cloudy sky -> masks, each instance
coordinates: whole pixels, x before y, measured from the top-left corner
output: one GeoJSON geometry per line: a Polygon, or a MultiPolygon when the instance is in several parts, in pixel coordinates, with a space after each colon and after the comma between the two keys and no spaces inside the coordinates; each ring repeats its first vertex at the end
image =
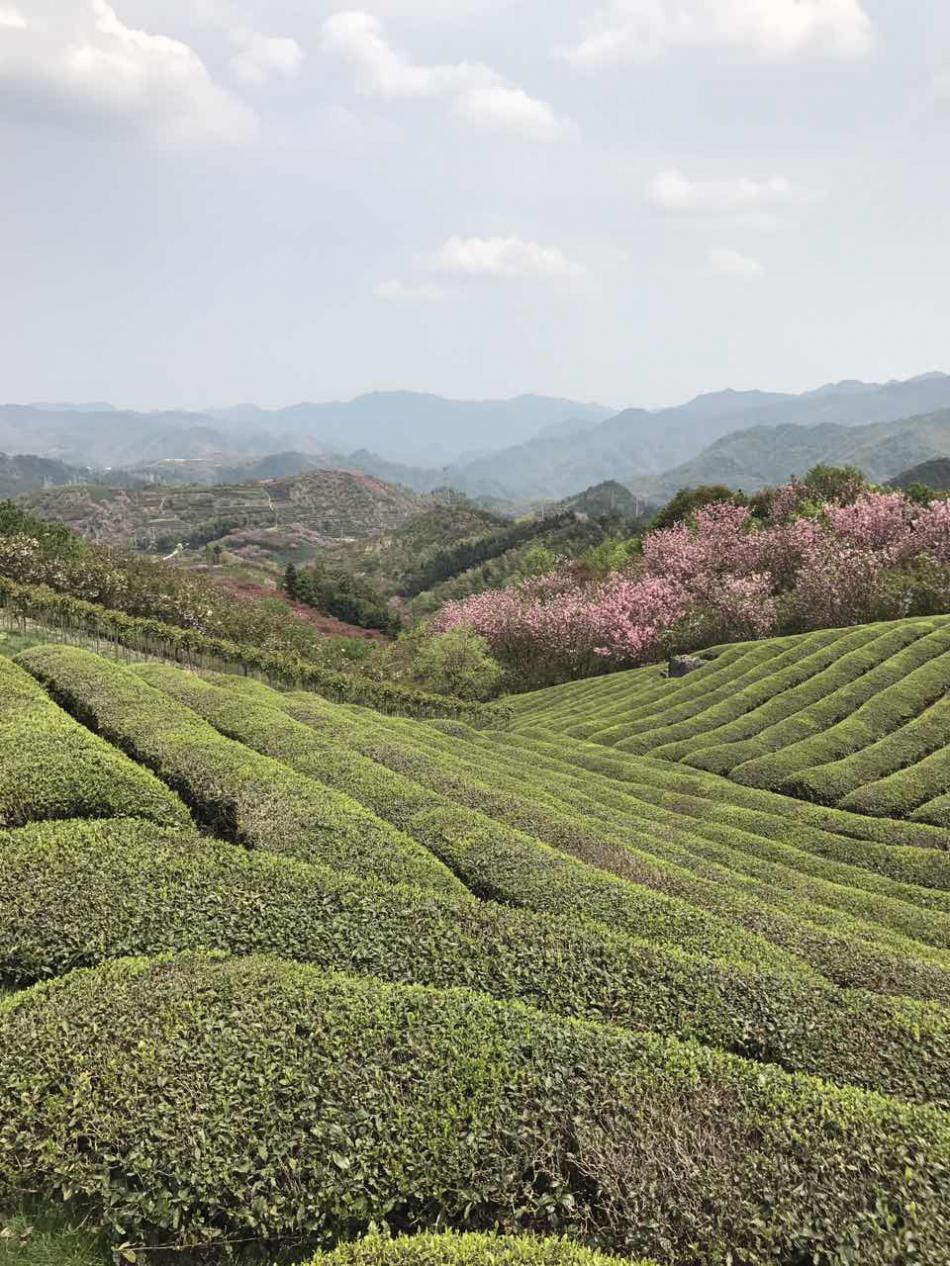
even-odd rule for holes
{"type": "Polygon", "coordinates": [[[843,377],[885,378],[950,367],[950,8],[940,0],[355,0],[359,7],[319,0],[0,0],[0,400],[106,399],[141,407],[342,398],[370,389],[403,387],[474,398],[537,391],[624,405],[669,403],[727,385],[798,390],[843,377]]]}

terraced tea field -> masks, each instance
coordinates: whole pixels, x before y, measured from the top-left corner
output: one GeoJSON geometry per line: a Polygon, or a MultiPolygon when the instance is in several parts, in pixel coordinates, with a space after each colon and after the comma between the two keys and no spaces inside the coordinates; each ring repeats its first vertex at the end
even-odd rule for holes
{"type": "Polygon", "coordinates": [[[158,661],[129,667],[65,645],[33,647],[0,667],[0,986],[16,991],[0,1004],[0,1201],[34,1201],[102,1231],[129,1261],[200,1261],[255,1253],[290,1261],[343,1241],[329,1261],[354,1266],[394,1255],[408,1262],[596,1266],[576,1245],[665,1266],[946,1266],[950,1263],[950,709],[950,619],[938,617],[710,649],[700,669],[674,681],[652,667],[519,697],[495,728],[396,717],[231,675],[190,673],[158,661]],[[565,1235],[570,1243],[463,1239],[346,1245],[372,1225],[400,1233],[447,1229],[565,1235]]]}

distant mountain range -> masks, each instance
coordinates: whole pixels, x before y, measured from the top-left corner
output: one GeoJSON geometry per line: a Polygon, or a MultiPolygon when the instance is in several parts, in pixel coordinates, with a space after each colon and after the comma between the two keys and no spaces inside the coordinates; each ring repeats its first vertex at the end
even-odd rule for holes
{"type": "Polygon", "coordinates": [[[111,405],[0,405],[0,450],[33,453],[81,466],[123,467],[170,460],[191,460],[217,456],[264,456],[285,451],[297,451],[326,459],[358,450],[369,451],[380,461],[427,467],[435,481],[440,467],[524,440],[546,428],[565,425],[574,430],[603,421],[616,411],[604,406],[533,395],[498,401],[458,401],[411,392],[378,392],[341,404],[301,404],[269,412],[249,404],[202,412],[172,411],[140,412],[114,409],[111,405]]]}
{"type": "MultiPolygon", "coordinates": [[[[826,424],[847,428],[875,423],[886,423],[950,407],[950,375],[930,374],[901,383],[871,384],[852,382],[831,384],[797,397],[773,393],[727,391],[699,397],[684,405],[653,412],[632,408],[591,427],[539,435],[528,441],[440,472],[443,481],[472,495],[530,498],[563,498],[583,487],[609,479],[618,479],[652,496],[660,489],[694,481],[690,461],[723,436],[752,429],[810,427],[826,424]]],[[[788,464],[779,450],[775,466],[783,478],[800,467],[788,464]]],[[[790,451],[788,460],[797,461],[797,455],[790,451]]]]}
{"type": "Polygon", "coordinates": [[[547,428],[568,425],[576,429],[605,420],[617,411],[605,406],[529,394],[506,400],[467,401],[414,392],[373,392],[344,403],[303,403],[271,411],[250,404],[204,410],[206,416],[245,432],[300,439],[341,453],[366,448],[384,459],[411,465],[436,466],[457,462],[469,456],[523,441],[547,428]]]}
{"type": "Polygon", "coordinates": [[[722,484],[749,492],[786,481],[795,474],[802,475],[816,463],[858,466],[873,482],[883,482],[923,461],[940,456],[950,457],[950,408],[922,416],[862,426],[850,426],[828,423],[811,426],[785,424],[771,427],[759,426],[731,433],[712,444],[695,457],[657,476],[633,481],[634,490],[646,497],[665,501],[679,488],[710,484],[722,484]]]}
{"type": "MultiPolygon", "coordinates": [[[[146,413],[119,410],[107,405],[0,405],[0,448],[61,463],[63,470],[34,471],[32,486],[78,482],[85,470],[91,480],[129,487],[141,483],[217,485],[289,477],[314,468],[358,471],[423,494],[448,486],[502,508],[565,499],[588,487],[613,480],[654,501],[689,483],[722,482],[750,489],[800,473],[817,460],[855,462],[878,480],[945,452],[944,426],[934,417],[950,407],[950,376],[933,372],[901,383],[838,382],[801,394],[730,390],[700,396],[683,405],[654,411],[632,408],[616,414],[604,406],[528,394],[512,400],[458,401],[410,392],[374,393],[340,404],[301,404],[270,411],[248,404],[196,413],[173,411],[146,413]]],[[[31,476],[25,468],[20,489],[27,490],[31,476]]]]}

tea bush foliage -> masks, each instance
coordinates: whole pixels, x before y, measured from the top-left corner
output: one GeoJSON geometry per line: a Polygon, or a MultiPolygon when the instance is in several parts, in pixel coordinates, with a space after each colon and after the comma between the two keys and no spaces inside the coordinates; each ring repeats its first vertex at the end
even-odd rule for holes
{"type": "Polygon", "coordinates": [[[442,888],[460,888],[448,870],[423,847],[367,811],[350,798],[302,776],[222,736],[192,712],[144,682],[129,669],[81,649],[63,646],[33,648],[17,657],[77,717],[149,767],[186,800],[200,824],[219,835],[258,848],[324,862],[334,867],[442,888]]]}
{"type": "Polygon", "coordinates": [[[108,1245],[127,1266],[301,1263],[324,1266],[610,1266],[611,1256],[652,1266],[943,1266],[950,1235],[950,797],[947,761],[950,619],[930,616],[703,649],[698,669],[674,680],[654,666],[521,696],[504,709],[413,716],[330,690],[275,689],[254,677],[147,662],[130,667],[73,646],[35,646],[0,664],[0,1222],[19,1228],[29,1207],[56,1213],[49,1253],[108,1245]]]}
{"type": "Polygon", "coordinates": [[[325,968],[444,988],[462,986],[502,999],[520,1001],[554,1013],[687,1038],[759,1060],[919,1101],[950,1105],[950,1013],[941,1008],[838,989],[819,979],[800,980],[635,939],[569,916],[540,914],[484,902],[473,905],[406,885],[393,886],[128,820],[39,824],[0,834],[0,981],[22,986],[112,958],[205,948],[240,954],[273,953],[325,968]]]}
{"type": "Polygon", "coordinates": [[[0,825],[13,826],[45,818],[85,817],[103,818],[130,814],[169,824],[191,825],[184,803],[157,779],[100,738],[93,735],[64,712],[24,670],[0,656],[0,825]]]}
{"type": "Polygon", "coordinates": [[[6,1190],[28,1189],[85,1206],[123,1243],[220,1244],[251,1238],[270,1247],[352,1237],[380,1223],[401,1232],[444,1225],[570,1235],[608,1252],[713,1266],[730,1258],[756,1266],[799,1260],[928,1265],[941,1260],[950,1234],[950,1132],[945,1114],[767,1068],[675,1040],[561,1019],[463,990],[430,990],[326,973],[271,958],[186,956],[162,960],[123,960],[73,974],[0,1003],[0,1099],[9,1106],[0,1123],[0,1181],[6,1190]]]}

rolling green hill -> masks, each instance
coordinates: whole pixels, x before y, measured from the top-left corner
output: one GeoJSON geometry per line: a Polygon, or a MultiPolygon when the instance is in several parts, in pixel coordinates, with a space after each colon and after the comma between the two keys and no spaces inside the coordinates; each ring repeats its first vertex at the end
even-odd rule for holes
{"type": "Polygon", "coordinates": [[[918,484],[939,491],[950,491],[950,457],[936,457],[920,463],[900,473],[888,481],[888,486],[908,490],[918,484]]]}
{"type": "MultiPolygon", "coordinates": [[[[535,1232],[663,1266],[798,1263],[927,1266],[945,1261],[950,1219],[950,813],[948,807],[950,617],[930,617],[715,648],[683,679],[651,667],[525,695],[468,723],[390,715],[302,690],[276,690],[247,675],[189,672],[156,658],[130,666],[69,645],[36,646],[1,664],[3,701],[0,796],[0,987],[15,991],[0,1006],[0,1193],[11,1209],[38,1200],[55,1246],[83,1227],[141,1258],[150,1245],[171,1245],[184,1263],[287,1252],[289,1261],[376,1229],[535,1232]]],[[[538,1248],[512,1266],[582,1266],[568,1249],[538,1248]]],[[[416,1266],[454,1262],[462,1241],[435,1241],[416,1266]]],[[[464,1262],[487,1266],[507,1249],[469,1241],[464,1262]]],[[[382,1246],[340,1250],[346,1266],[374,1266],[382,1246]]]]}

